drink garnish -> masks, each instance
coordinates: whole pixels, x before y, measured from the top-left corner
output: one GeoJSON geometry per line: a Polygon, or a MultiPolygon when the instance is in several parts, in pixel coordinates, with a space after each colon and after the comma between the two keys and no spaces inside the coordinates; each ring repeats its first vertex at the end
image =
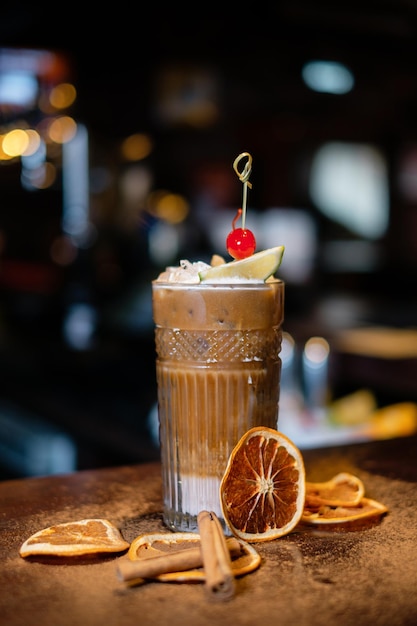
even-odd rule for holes
{"type": "Polygon", "coordinates": [[[284,246],[278,246],[255,253],[256,245],[255,237],[250,230],[245,228],[245,222],[247,203],[247,187],[252,188],[249,178],[252,167],[252,156],[247,152],[243,152],[234,160],[233,167],[243,185],[243,193],[242,208],[239,208],[232,224],[232,230],[228,235],[226,241],[227,250],[234,260],[226,263],[221,257],[216,257],[216,263],[212,262],[210,266],[199,268],[198,274],[201,282],[230,282],[249,281],[258,282],[265,281],[276,272],[281,263],[284,250],[284,246]],[[239,171],[238,166],[240,162],[244,158],[248,159],[243,169],[239,171]],[[242,217],[242,228],[236,228],[236,221],[242,217]]]}
{"type": "Polygon", "coordinates": [[[276,272],[281,263],[284,251],[284,246],[278,246],[273,248],[267,249],[254,254],[246,258],[225,263],[215,266],[210,266],[199,271],[200,282],[238,282],[239,279],[246,282],[251,281],[261,282],[266,280],[276,272]]]}
{"type": "Polygon", "coordinates": [[[254,427],[244,434],[232,451],[221,483],[219,492],[223,516],[234,536],[250,542],[259,542],[271,540],[284,536],[294,529],[303,514],[305,498],[305,469],[302,454],[292,441],[282,433],[268,427],[254,427]]]}
{"type": "Polygon", "coordinates": [[[236,173],[243,184],[243,193],[242,208],[239,208],[235,217],[232,223],[232,229],[227,236],[226,243],[227,250],[231,257],[235,259],[243,259],[249,257],[255,252],[256,246],[256,240],[254,235],[251,230],[245,228],[247,200],[247,187],[252,188],[252,184],[248,181],[251,173],[252,165],[252,156],[247,152],[243,152],[234,160],[233,167],[236,173]],[[238,164],[244,158],[248,159],[241,173],[238,168],[238,164]],[[236,223],[240,216],[242,219],[242,227],[236,228],[236,223]]]}

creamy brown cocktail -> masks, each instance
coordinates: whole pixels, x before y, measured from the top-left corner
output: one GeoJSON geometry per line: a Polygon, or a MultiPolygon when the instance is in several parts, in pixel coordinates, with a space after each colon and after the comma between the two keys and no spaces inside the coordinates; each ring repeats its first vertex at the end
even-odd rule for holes
{"type": "Polygon", "coordinates": [[[232,230],[226,238],[226,249],[234,260],[228,263],[221,257],[213,257],[211,263],[182,261],[178,267],[167,267],[152,284],[157,359],[156,363],[162,473],[164,521],[174,531],[198,531],[198,513],[211,510],[222,521],[219,487],[233,449],[247,431],[255,426],[277,427],[281,362],[279,357],[284,313],[284,283],[274,277],[282,258],[284,247],[280,246],[256,253],[256,239],[251,230],[245,228],[246,204],[252,160],[250,153],[243,152],[234,160],[233,167],[243,185],[243,203],[232,223],[232,230]],[[243,171],[238,170],[243,158],[246,162],[243,171]],[[242,227],[236,228],[238,218],[242,218],[242,227]]]}
{"type": "Polygon", "coordinates": [[[153,282],[153,311],[156,330],[158,404],[163,482],[164,521],[171,529],[181,531],[198,531],[197,516],[201,510],[213,511],[221,518],[219,486],[232,450],[244,433],[254,426],[277,427],[280,372],[281,327],[284,313],[284,283],[278,279],[229,282],[193,282],[193,278],[187,277],[191,282],[181,282],[181,274],[174,277],[168,270],[153,282]]]}

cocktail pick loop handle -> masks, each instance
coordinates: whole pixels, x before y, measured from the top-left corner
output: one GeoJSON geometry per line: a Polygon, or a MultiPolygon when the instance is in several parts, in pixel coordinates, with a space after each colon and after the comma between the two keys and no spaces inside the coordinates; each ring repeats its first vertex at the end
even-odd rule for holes
{"type": "Polygon", "coordinates": [[[243,152],[236,158],[233,164],[233,168],[235,171],[239,179],[243,184],[242,212],[242,227],[244,230],[245,226],[246,209],[247,201],[247,187],[252,188],[252,184],[248,181],[251,173],[252,167],[252,158],[251,154],[247,152],[243,152]],[[241,173],[239,170],[238,167],[239,162],[244,158],[247,158],[247,161],[241,173]]]}

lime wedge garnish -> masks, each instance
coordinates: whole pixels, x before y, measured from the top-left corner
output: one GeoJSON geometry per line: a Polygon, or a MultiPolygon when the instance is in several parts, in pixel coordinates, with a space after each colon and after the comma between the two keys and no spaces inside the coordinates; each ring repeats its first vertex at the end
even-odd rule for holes
{"type": "Polygon", "coordinates": [[[199,277],[202,282],[208,282],[219,281],[224,282],[227,280],[249,280],[264,281],[274,274],[280,266],[284,251],[284,246],[279,246],[258,252],[244,259],[233,261],[203,270],[199,272],[199,277]]]}

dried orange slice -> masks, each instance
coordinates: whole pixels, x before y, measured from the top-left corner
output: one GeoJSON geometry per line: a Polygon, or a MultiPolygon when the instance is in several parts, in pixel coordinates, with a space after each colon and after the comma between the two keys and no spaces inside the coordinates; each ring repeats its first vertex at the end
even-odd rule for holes
{"type": "MultiPolygon", "coordinates": [[[[200,547],[200,537],[199,533],[179,532],[177,533],[164,533],[146,534],[140,535],[133,540],[128,551],[127,555],[132,561],[150,558],[167,554],[175,551],[192,547],[200,547]]],[[[249,573],[258,568],[261,562],[261,558],[254,548],[242,540],[238,539],[241,549],[239,554],[231,556],[231,566],[234,576],[239,577],[249,573]]],[[[193,568],[188,570],[176,572],[166,572],[155,576],[155,580],[163,582],[205,582],[205,574],[203,566],[200,568],[193,568]]]]}
{"type": "Polygon", "coordinates": [[[328,481],[315,483],[306,481],[305,507],[309,509],[318,508],[323,505],[338,506],[355,506],[359,504],[365,493],[365,488],[363,483],[356,475],[346,472],[341,472],[328,481]]]}
{"type": "Polygon", "coordinates": [[[245,433],[233,449],[220,485],[220,500],[223,517],[234,535],[249,542],[257,542],[275,539],[288,533],[297,525],[303,512],[305,499],[305,471],[303,459],[300,451],[287,436],[271,428],[265,427],[254,427],[245,433]]]}
{"type": "Polygon", "coordinates": [[[305,509],[301,518],[301,523],[306,524],[313,525],[321,528],[325,527],[335,529],[338,527],[359,527],[363,522],[370,521],[376,521],[383,515],[388,512],[388,508],[383,504],[375,500],[369,498],[363,497],[358,505],[352,506],[332,506],[324,505],[317,510],[311,510],[305,509]]]}
{"type": "Polygon", "coordinates": [[[119,530],[109,521],[105,519],[84,519],[78,521],[54,525],[39,531],[28,538],[22,545],[19,552],[22,557],[38,555],[69,556],[76,556],[90,554],[121,552],[128,549],[130,544],[124,540],[119,530]]]}
{"type": "Polygon", "coordinates": [[[127,555],[130,560],[135,560],[149,558],[163,554],[169,553],[174,550],[200,546],[200,534],[191,532],[173,532],[167,533],[163,532],[161,533],[141,534],[134,539],[131,543],[127,555]]]}

